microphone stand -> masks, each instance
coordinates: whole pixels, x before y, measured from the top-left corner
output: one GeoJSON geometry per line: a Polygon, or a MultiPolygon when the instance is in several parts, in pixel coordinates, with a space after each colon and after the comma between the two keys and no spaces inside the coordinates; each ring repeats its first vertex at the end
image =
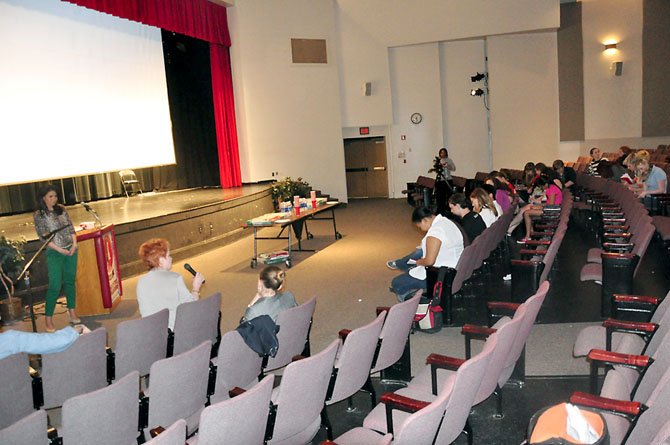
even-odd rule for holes
{"type": "Polygon", "coordinates": [[[82,204],[87,212],[92,214],[96,221],[96,225],[95,223],[96,228],[99,228],[103,226],[103,225],[96,211],[91,207],[87,204],[83,203],[82,204]]]}
{"type": "Polygon", "coordinates": [[[25,284],[29,302],[31,323],[33,332],[37,332],[34,308],[33,305],[33,292],[31,287],[30,274],[30,270],[29,270],[33,263],[46,248],[48,244],[52,241],[57,233],[69,226],[64,226],[51,232],[45,242],[44,241],[38,250],[30,259],[26,264],[16,280],[18,282],[23,278],[25,284]]]}

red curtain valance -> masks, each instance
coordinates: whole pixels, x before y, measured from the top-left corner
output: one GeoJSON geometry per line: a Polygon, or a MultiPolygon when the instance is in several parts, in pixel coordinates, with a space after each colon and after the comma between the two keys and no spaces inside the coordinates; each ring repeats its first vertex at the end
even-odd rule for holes
{"type": "Polygon", "coordinates": [[[227,46],[231,45],[227,21],[226,8],[206,0],[66,0],[62,0],[84,7],[126,19],[157,27],[182,34],[212,43],[227,46]]]}

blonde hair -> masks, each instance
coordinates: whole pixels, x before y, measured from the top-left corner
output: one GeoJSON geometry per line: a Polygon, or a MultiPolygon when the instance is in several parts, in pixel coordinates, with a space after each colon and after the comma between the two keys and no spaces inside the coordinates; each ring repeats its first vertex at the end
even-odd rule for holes
{"type": "Polygon", "coordinates": [[[498,213],[492,198],[490,196],[484,189],[478,187],[473,190],[470,195],[471,202],[473,203],[473,207],[476,212],[480,213],[483,208],[487,208],[491,210],[497,218],[498,213]],[[475,200],[476,198],[477,206],[474,205],[475,200]]]}
{"type": "Polygon", "coordinates": [[[279,290],[283,284],[285,279],[285,273],[282,269],[277,266],[266,266],[260,273],[260,279],[263,284],[266,288],[271,289],[275,291],[279,290]]]}

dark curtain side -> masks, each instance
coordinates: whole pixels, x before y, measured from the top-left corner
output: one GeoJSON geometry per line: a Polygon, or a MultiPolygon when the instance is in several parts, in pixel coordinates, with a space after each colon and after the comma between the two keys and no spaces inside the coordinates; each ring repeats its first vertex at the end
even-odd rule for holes
{"type": "Polygon", "coordinates": [[[162,31],[166,75],[175,149],[176,166],[175,171],[178,189],[219,185],[218,155],[214,113],[212,102],[212,85],[210,71],[209,46],[206,42],[179,34],[166,31],[162,31]]]}

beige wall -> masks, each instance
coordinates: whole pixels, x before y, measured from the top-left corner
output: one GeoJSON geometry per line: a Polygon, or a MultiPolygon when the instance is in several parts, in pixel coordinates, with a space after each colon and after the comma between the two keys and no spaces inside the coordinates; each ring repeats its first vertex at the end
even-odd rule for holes
{"type": "Polygon", "coordinates": [[[488,38],[489,73],[491,94],[490,98],[493,147],[493,168],[505,167],[520,168],[528,161],[552,162],[557,156],[559,140],[557,58],[556,32],[520,35],[496,36],[488,38]]]}
{"type": "Polygon", "coordinates": [[[301,176],[316,188],[342,200],[346,200],[346,188],[342,134],[337,44],[333,5],[332,0],[291,0],[280,2],[260,0],[243,0],[229,10],[233,45],[231,49],[243,182],[251,182],[272,179],[272,171],[278,171],[280,176],[301,176]],[[328,63],[323,65],[311,64],[298,65],[291,62],[290,38],[308,38],[327,39],[328,63]]]}
{"type": "Polygon", "coordinates": [[[593,139],[635,137],[641,137],[642,87],[642,0],[589,0],[582,2],[582,21],[584,65],[585,140],[593,139]],[[623,76],[615,77],[610,69],[613,61],[624,61],[623,76]],[[612,55],[604,53],[604,42],[611,40],[618,42],[618,51],[612,55]]]}

